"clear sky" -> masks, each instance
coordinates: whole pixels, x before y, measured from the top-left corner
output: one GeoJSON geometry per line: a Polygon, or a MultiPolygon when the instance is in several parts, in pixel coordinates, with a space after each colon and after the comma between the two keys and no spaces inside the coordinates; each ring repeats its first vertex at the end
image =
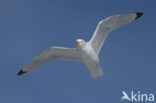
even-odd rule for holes
{"type": "Polygon", "coordinates": [[[155,81],[156,75],[156,34],[155,30],[156,22],[155,6],[156,2],[155,0],[65,0],[0,0],[0,54],[0,103],[120,103],[123,90],[129,93],[132,90],[144,93],[154,93],[156,96],[156,85],[155,81]],[[81,62],[67,61],[58,61],[50,62],[22,76],[16,76],[17,72],[35,56],[42,51],[54,45],[69,47],[75,47],[75,39],[81,38],[87,41],[90,39],[95,29],[98,22],[103,18],[117,14],[128,13],[138,11],[145,12],[141,18],[134,22],[113,31],[108,37],[100,53],[100,64],[105,74],[103,77],[95,79],[91,77],[87,68],[81,62]]]}

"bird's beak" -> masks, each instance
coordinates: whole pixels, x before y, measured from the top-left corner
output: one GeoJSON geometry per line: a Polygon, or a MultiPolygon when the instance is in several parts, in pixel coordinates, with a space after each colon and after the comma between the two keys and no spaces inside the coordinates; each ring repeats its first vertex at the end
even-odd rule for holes
{"type": "Polygon", "coordinates": [[[79,43],[79,41],[77,39],[76,42],[77,46],[79,43]]]}

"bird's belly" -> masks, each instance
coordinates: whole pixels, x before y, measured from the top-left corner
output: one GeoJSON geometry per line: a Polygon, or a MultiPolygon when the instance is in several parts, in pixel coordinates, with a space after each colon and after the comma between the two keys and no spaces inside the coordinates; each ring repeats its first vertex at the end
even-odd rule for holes
{"type": "Polygon", "coordinates": [[[87,51],[85,48],[81,53],[83,54],[81,54],[83,62],[86,64],[94,63],[100,61],[98,59],[98,55],[96,54],[92,48],[87,48],[87,51]]]}
{"type": "Polygon", "coordinates": [[[94,51],[89,50],[89,52],[85,52],[87,51],[83,52],[82,57],[83,62],[85,65],[89,70],[89,71],[94,72],[98,69],[99,60],[98,57],[94,52],[94,51]]]}

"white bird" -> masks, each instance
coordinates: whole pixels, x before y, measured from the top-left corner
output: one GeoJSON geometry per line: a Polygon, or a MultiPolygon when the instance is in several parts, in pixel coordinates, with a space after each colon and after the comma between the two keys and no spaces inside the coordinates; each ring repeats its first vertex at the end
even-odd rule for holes
{"type": "Polygon", "coordinates": [[[92,77],[99,77],[104,75],[104,74],[100,66],[99,65],[99,58],[98,56],[101,48],[105,40],[109,33],[110,32],[114,29],[126,24],[127,24],[137,19],[143,15],[143,13],[141,12],[137,12],[135,13],[131,13],[118,15],[112,16],[102,20],[99,22],[95,31],[92,38],[91,37],[90,41],[86,42],[85,41],[81,39],[77,39],[76,42],[76,48],[68,48],[55,46],[51,47],[46,50],[42,52],[38,55],[31,61],[20,70],[17,74],[18,75],[24,74],[25,73],[35,68],[40,65],[52,60],[60,59],[73,60],[80,61],[84,63],[88,68],[90,72],[92,77]]]}

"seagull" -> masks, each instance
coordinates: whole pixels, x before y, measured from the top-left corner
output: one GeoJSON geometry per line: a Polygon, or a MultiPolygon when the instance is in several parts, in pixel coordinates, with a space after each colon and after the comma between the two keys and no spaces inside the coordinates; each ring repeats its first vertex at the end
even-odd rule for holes
{"type": "Polygon", "coordinates": [[[144,14],[141,12],[135,12],[133,13],[123,14],[111,16],[104,19],[99,22],[93,35],[91,39],[87,42],[82,39],[77,39],[76,42],[76,48],[70,48],[55,46],[49,48],[45,50],[35,57],[17,73],[17,75],[21,75],[28,72],[37,67],[50,61],[55,60],[61,59],[66,60],[71,60],[80,61],[84,63],[87,68],[88,68],[90,73],[93,78],[100,77],[104,75],[104,73],[99,64],[99,58],[98,56],[104,42],[109,33],[113,30],[119,27],[129,23],[136,20],[142,16],[144,14]]]}

